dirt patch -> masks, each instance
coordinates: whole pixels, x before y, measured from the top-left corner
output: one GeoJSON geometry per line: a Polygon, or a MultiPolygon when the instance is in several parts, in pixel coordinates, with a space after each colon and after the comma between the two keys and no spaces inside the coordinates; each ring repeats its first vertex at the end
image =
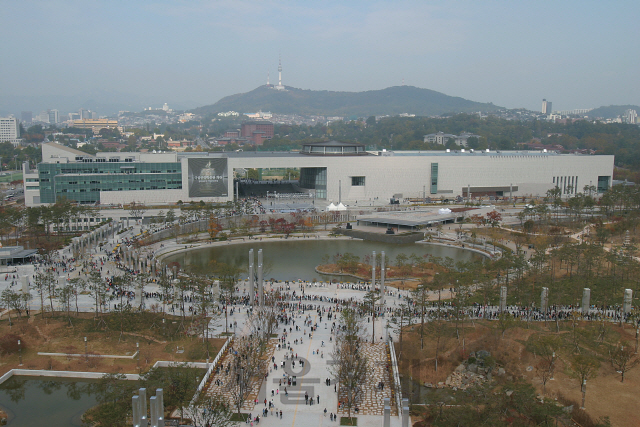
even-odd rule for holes
{"type": "MultiPolygon", "coordinates": [[[[496,368],[505,368],[505,375],[514,379],[525,379],[533,385],[541,396],[544,391],[539,371],[534,369],[542,357],[527,351],[527,340],[534,334],[555,335],[555,326],[551,323],[547,329],[544,324],[536,323],[508,329],[503,338],[496,322],[465,320],[464,334],[460,324],[456,330],[455,321],[447,322],[445,334],[441,336],[438,358],[438,371],[435,370],[436,339],[432,331],[425,333],[423,349],[420,344],[420,326],[416,325],[405,329],[402,344],[396,342],[395,347],[399,361],[400,375],[411,377],[422,384],[429,383],[435,386],[444,382],[457,366],[465,360],[471,351],[487,350],[496,361],[496,368]],[[462,342],[464,337],[464,351],[462,342]]],[[[640,365],[626,373],[624,383],[620,383],[620,374],[615,371],[605,357],[601,357],[601,365],[597,377],[587,381],[586,411],[594,421],[609,415],[612,425],[618,426],[640,426],[640,416],[636,409],[637,397],[640,392],[640,365]]],[[[580,403],[582,398],[579,380],[571,377],[570,362],[572,355],[570,345],[564,345],[558,351],[554,373],[554,379],[546,382],[546,396],[552,398],[559,396],[580,403]]],[[[633,343],[635,339],[635,330],[612,325],[612,335],[616,340],[623,339],[633,343]]],[[[571,334],[567,325],[562,325],[560,334],[566,341],[571,334]]]]}
{"type": "Polygon", "coordinates": [[[97,329],[92,313],[81,313],[78,317],[72,316],[72,327],[65,316],[43,319],[38,315],[31,317],[30,322],[24,317],[20,320],[14,319],[11,328],[7,321],[0,322],[0,336],[11,333],[20,337],[24,344],[22,351],[23,366],[19,366],[19,354],[15,353],[4,357],[0,363],[0,376],[13,368],[120,373],[136,373],[147,370],[158,360],[182,362],[190,361],[205,362],[208,356],[212,360],[225,342],[226,338],[213,338],[203,343],[202,339],[186,336],[182,333],[172,333],[171,328],[175,319],[168,315],[167,329],[151,327],[154,322],[153,315],[146,316],[136,325],[137,331],[127,331],[121,336],[119,331],[97,329]],[[139,356],[132,359],[117,359],[90,357],[72,357],[71,354],[106,355],[130,356],[134,354],[139,349],[139,356]],[[50,353],[63,353],[67,356],[40,356],[37,352],[50,353]],[[84,337],[87,337],[86,347],[84,337]]]}

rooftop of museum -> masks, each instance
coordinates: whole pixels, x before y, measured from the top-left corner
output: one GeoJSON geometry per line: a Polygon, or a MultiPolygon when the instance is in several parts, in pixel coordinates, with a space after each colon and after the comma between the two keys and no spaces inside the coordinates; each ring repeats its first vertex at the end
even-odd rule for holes
{"type": "Polygon", "coordinates": [[[303,150],[289,151],[265,151],[251,150],[243,151],[191,152],[160,151],[144,152],[99,152],[93,155],[55,143],[46,144],[54,146],[60,152],[43,159],[43,163],[57,163],[56,159],[65,157],[66,162],[72,163],[145,162],[160,162],[164,163],[177,162],[182,158],[224,157],[231,158],[263,158],[309,156],[324,156],[328,157],[339,156],[423,156],[434,157],[443,156],[466,157],[476,156],[507,157],[556,156],[583,156],[588,154],[562,154],[552,150],[503,150],[477,149],[415,150],[400,151],[388,150],[365,150],[365,145],[357,143],[341,143],[335,141],[307,144],[303,145],[303,150]]]}

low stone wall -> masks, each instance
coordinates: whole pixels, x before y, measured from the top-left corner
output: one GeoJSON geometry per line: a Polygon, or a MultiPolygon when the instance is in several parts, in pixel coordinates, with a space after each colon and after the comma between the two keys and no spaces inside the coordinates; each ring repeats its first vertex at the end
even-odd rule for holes
{"type": "Polygon", "coordinates": [[[430,241],[421,241],[417,243],[432,245],[443,246],[474,252],[478,254],[486,257],[491,259],[494,257],[489,253],[485,252],[484,250],[478,249],[469,245],[465,243],[465,247],[458,246],[453,244],[430,241]]]}
{"type": "Polygon", "coordinates": [[[407,244],[416,242],[424,239],[424,233],[420,232],[415,232],[408,234],[396,235],[376,233],[357,230],[340,229],[336,232],[347,236],[364,240],[380,242],[392,244],[407,244]]]}
{"type": "MultiPolygon", "coordinates": [[[[15,375],[18,376],[47,377],[71,378],[80,379],[100,379],[107,373],[93,372],[69,371],[36,370],[24,369],[12,369],[0,377],[0,385],[15,375]]],[[[139,374],[124,374],[127,380],[139,380],[139,374]]]]}
{"type": "Polygon", "coordinates": [[[128,356],[120,355],[112,355],[90,354],[82,354],[54,353],[38,352],[37,354],[40,356],[64,357],[77,357],[98,358],[102,358],[125,359],[134,359],[138,354],[138,350],[132,355],[128,356]]]}
{"type": "MultiPolygon", "coordinates": [[[[0,377],[0,385],[14,376],[49,377],[84,379],[100,379],[107,373],[99,372],[65,371],[42,370],[20,369],[12,369],[0,377]]],[[[153,366],[153,368],[163,367],[164,368],[168,368],[180,366],[186,366],[194,368],[207,369],[211,367],[211,364],[200,362],[186,362],[164,361],[157,361],[153,366]]],[[[126,380],[139,380],[140,376],[137,374],[124,374],[126,380]]]]}

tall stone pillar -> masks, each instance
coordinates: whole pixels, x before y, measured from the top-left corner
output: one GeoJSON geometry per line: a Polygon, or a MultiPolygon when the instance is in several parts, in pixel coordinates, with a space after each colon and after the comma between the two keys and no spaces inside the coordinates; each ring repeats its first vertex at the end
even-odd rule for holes
{"type": "Polygon", "coordinates": [[[250,249],[249,252],[249,304],[253,306],[255,295],[255,288],[254,265],[254,256],[253,249],[250,249]]]}
{"type": "Polygon", "coordinates": [[[153,427],[157,427],[158,422],[157,417],[158,412],[157,405],[158,401],[156,396],[151,396],[150,399],[150,417],[149,415],[150,421],[150,426],[153,427]]]}
{"type": "Polygon", "coordinates": [[[148,425],[147,420],[148,420],[147,413],[147,405],[146,392],[146,388],[140,388],[139,390],[140,404],[140,415],[141,423],[144,427],[148,425]]]}
{"type": "Polygon", "coordinates": [[[624,314],[629,314],[632,308],[632,299],[633,291],[630,289],[625,289],[624,295],[623,306],[623,310],[624,314]]]}
{"type": "Polygon", "coordinates": [[[163,389],[156,389],[156,392],[157,406],[156,406],[158,418],[157,417],[158,424],[157,422],[158,427],[164,427],[165,423],[164,422],[164,412],[163,393],[163,389]]]}
{"type": "Polygon", "coordinates": [[[375,285],[376,269],[376,251],[373,251],[372,254],[372,282],[371,280],[372,289],[375,289],[375,285]]]}
{"type": "Polygon", "coordinates": [[[506,310],[507,292],[507,287],[505,286],[501,286],[500,291],[500,302],[499,306],[500,310],[501,313],[506,310]]]}
{"type": "Polygon", "coordinates": [[[22,293],[25,294],[29,293],[29,280],[27,275],[23,275],[22,277],[21,275],[22,289],[22,293]]]}
{"type": "Polygon", "coordinates": [[[132,398],[132,412],[133,416],[132,417],[132,421],[133,427],[141,427],[141,421],[140,400],[140,396],[136,395],[135,394],[132,398]]]}
{"type": "Polygon", "coordinates": [[[264,306],[264,300],[263,267],[263,254],[262,249],[259,249],[258,254],[258,302],[260,307],[264,306]]]}
{"type": "Polygon", "coordinates": [[[409,412],[410,412],[408,399],[403,397],[402,402],[402,427],[409,427],[409,412]]]}
{"type": "Polygon", "coordinates": [[[543,287],[542,289],[541,296],[541,300],[540,305],[542,313],[546,313],[548,309],[548,305],[549,291],[547,287],[543,287]]]}
{"type": "Polygon", "coordinates": [[[385,258],[385,253],[383,250],[381,253],[381,268],[380,281],[380,285],[381,295],[384,295],[385,287],[385,277],[386,273],[385,258]]]}
{"type": "Polygon", "coordinates": [[[390,427],[390,398],[384,398],[384,412],[383,427],[390,427]]]}
{"type": "Polygon", "coordinates": [[[589,313],[590,305],[590,288],[584,288],[583,290],[582,305],[582,314],[585,315],[589,313]]]}

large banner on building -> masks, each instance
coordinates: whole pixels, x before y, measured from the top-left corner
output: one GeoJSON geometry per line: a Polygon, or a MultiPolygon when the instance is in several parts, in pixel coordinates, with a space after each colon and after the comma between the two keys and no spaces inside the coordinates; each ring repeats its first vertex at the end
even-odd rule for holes
{"type": "Polygon", "coordinates": [[[228,167],[226,158],[188,158],[188,173],[189,197],[224,197],[228,196],[228,167]]]}

